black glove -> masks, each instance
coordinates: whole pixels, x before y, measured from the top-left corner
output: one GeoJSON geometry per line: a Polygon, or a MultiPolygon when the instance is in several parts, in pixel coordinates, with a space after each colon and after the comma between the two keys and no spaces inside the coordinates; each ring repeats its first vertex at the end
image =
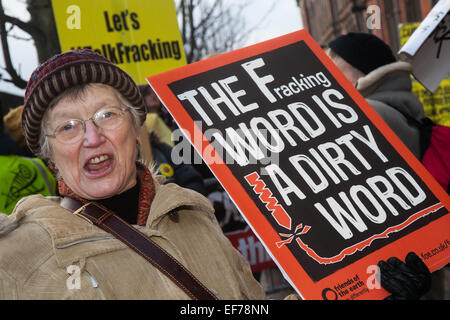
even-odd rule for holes
{"type": "Polygon", "coordinates": [[[392,294],[386,300],[417,300],[431,289],[431,274],[429,270],[422,260],[413,252],[409,252],[405,259],[405,263],[395,257],[391,257],[386,261],[381,260],[378,264],[380,271],[380,280],[381,286],[392,294]]]}

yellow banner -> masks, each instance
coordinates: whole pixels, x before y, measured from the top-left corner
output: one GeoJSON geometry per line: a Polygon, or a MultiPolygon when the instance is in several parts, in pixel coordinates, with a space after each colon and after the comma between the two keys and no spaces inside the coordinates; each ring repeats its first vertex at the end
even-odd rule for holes
{"type": "Polygon", "coordinates": [[[419,82],[415,81],[412,82],[412,91],[421,101],[424,107],[425,115],[436,123],[441,125],[450,126],[450,78],[446,78],[448,79],[444,79],[434,93],[431,93],[420,84],[419,82]]]}
{"type": "Polygon", "coordinates": [[[403,24],[400,26],[400,47],[402,47],[406,42],[415,30],[420,24],[419,22],[415,23],[411,23],[403,24]]]}
{"type": "Polygon", "coordinates": [[[101,54],[123,69],[139,84],[147,83],[145,78],[186,64],[182,42],[177,21],[174,0],[54,0],[52,2],[58,33],[62,51],[81,48],[89,48],[101,54]]]}
{"type": "MultiPolygon", "coordinates": [[[[412,77],[412,93],[417,96],[424,106],[424,114],[436,123],[441,125],[450,126],[450,78],[443,79],[436,91],[431,93],[412,77]]],[[[409,23],[401,25],[399,30],[400,36],[400,48],[405,43],[420,24],[421,23],[409,23]]]]}

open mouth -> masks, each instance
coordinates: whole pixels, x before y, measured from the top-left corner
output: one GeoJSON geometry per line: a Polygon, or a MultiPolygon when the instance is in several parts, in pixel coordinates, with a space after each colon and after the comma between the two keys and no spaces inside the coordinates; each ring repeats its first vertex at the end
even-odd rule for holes
{"type": "Polygon", "coordinates": [[[113,157],[107,154],[102,154],[91,158],[85,163],[84,168],[85,172],[89,175],[95,177],[106,175],[110,170],[112,167],[113,161],[113,157]]]}

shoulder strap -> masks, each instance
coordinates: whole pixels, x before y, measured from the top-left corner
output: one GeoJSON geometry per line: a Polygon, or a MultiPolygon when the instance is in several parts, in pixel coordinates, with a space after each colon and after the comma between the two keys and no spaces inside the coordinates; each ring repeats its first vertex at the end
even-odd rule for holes
{"type": "Polygon", "coordinates": [[[97,226],[111,234],[131,248],[157,268],[174,282],[190,297],[195,300],[217,300],[217,297],[210,291],[182,265],[167,252],[148,237],[123,220],[113,212],[95,202],[91,202],[84,204],[77,200],[69,197],[64,197],[60,204],[65,208],[75,213],[87,218],[97,226]]]}

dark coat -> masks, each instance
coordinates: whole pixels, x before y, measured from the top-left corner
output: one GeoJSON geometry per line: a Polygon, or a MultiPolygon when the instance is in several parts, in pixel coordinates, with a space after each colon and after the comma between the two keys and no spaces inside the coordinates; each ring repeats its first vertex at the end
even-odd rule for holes
{"type": "Polygon", "coordinates": [[[395,62],[376,69],[364,77],[359,79],[356,87],[367,101],[416,157],[420,159],[420,133],[418,127],[409,122],[403,114],[406,114],[417,120],[421,120],[424,116],[424,111],[423,106],[419,99],[411,92],[411,80],[410,75],[411,69],[411,65],[405,62],[395,62]]]}

